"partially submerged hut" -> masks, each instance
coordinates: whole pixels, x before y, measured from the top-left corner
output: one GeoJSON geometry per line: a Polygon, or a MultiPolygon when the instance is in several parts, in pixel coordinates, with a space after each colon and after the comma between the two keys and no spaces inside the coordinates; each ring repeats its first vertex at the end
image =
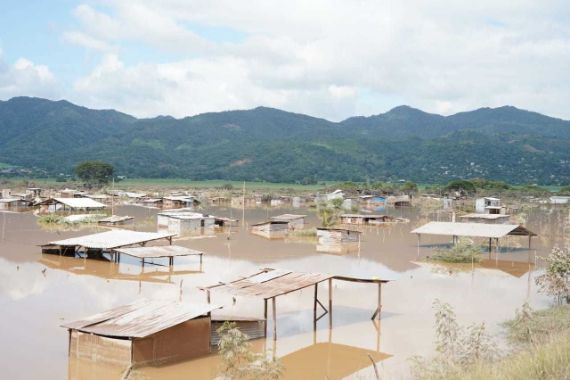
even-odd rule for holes
{"type": "Polygon", "coordinates": [[[284,238],[288,234],[289,228],[289,223],[285,221],[277,221],[271,220],[252,225],[250,230],[252,234],[264,237],[270,239],[277,239],[284,238]]]}
{"type": "Polygon", "coordinates": [[[504,214],[491,214],[473,213],[468,214],[458,217],[468,222],[478,223],[499,224],[505,224],[509,222],[510,215],[504,214]]]}
{"type": "Polygon", "coordinates": [[[270,218],[271,221],[286,222],[289,230],[297,230],[305,228],[305,221],[306,215],[294,214],[280,214],[282,215],[275,216],[270,218]]]}
{"type": "Polygon", "coordinates": [[[216,222],[216,218],[212,216],[194,212],[187,209],[177,211],[168,211],[157,213],[157,227],[159,231],[166,231],[177,236],[186,236],[202,234],[205,230],[209,229],[213,230],[216,222]]]}
{"type": "Polygon", "coordinates": [[[49,199],[42,201],[38,204],[40,207],[40,213],[61,212],[89,211],[96,210],[100,210],[108,207],[104,204],[89,198],[49,198],[49,199]]]}
{"type": "Polygon", "coordinates": [[[210,340],[211,330],[210,312],[222,307],[208,304],[194,304],[169,301],[153,301],[143,300],[132,304],[121,306],[85,319],[65,324],[61,327],[67,328],[69,333],[69,357],[93,360],[99,363],[124,366],[157,365],[191,359],[209,354],[211,350],[210,340]]]}
{"type": "Polygon", "coordinates": [[[359,247],[361,232],[353,230],[341,228],[317,228],[317,246],[316,248],[318,252],[343,253],[359,247]]]}
{"type": "Polygon", "coordinates": [[[162,204],[163,208],[191,208],[198,204],[198,201],[192,196],[166,196],[162,198],[162,204]]]}
{"type": "Polygon", "coordinates": [[[377,225],[387,223],[400,223],[407,222],[407,219],[399,218],[387,215],[358,214],[341,214],[340,217],[340,224],[366,225],[377,225]]]}
{"type": "Polygon", "coordinates": [[[101,219],[98,222],[98,224],[106,226],[111,226],[124,225],[133,222],[134,218],[130,216],[122,216],[112,215],[112,216],[101,219]]]}

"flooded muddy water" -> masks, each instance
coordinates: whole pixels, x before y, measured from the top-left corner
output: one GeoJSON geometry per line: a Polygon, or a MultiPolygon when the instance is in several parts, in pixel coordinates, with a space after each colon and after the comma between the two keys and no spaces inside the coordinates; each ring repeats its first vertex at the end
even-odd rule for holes
{"type": "MultiPolygon", "coordinates": [[[[482,263],[448,266],[426,262],[425,257],[431,255],[434,248],[450,242],[446,237],[422,237],[421,246],[410,231],[430,220],[448,220],[449,215],[423,215],[416,209],[388,209],[386,213],[410,219],[410,223],[364,228],[359,250],[346,255],[316,253],[315,241],[299,239],[269,240],[250,234],[247,226],[285,212],[306,213],[311,227],[319,224],[313,210],[262,209],[245,210],[245,221],[241,210],[223,208],[205,210],[212,214],[240,219],[238,225],[225,232],[202,238],[179,238],[174,243],[206,252],[201,268],[196,257],[178,258],[172,273],[161,267],[146,266],[142,272],[138,261],[126,258],[120,264],[42,254],[38,244],[107,229],[102,228],[73,231],[44,230],[37,225],[35,216],[29,213],[0,213],[0,220],[0,351],[1,377],[8,379],[107,379],[120,378],[121,370],[86,361],[68,359],[68,333],[59,325],[140,298],[176,299],[205,302],[205,295],[197,287],[234,279],[263,267],[352,275],[373,276],[395,280],[383,287],[383,309],[381,323],[377,326],[369,319],[376,307],[377,289],[375,285],[335,281],[332,330],[328,318],[320,319],[315,332],[312,321],[312,288],[277,298],[277,340],[273,341],[270,317],[267,340],[256,340],[253,344],[257,351],[270,350],[285,364],[285,378],[366,378],[372,375],[368,353],[376,360],[384,378],[407,378],[408,359],[415,355],[431,355],[433,351],[433,300],[439,299],[452,305],[460,323],[484,322],[494,335],[501,335],[501,322],[512,317],[515,311],[527,300],[534,308],[545,308],[551,300],[537,292],[533,279],[540,271],[540,262],[535,266],[536,257],[548,254],[553,245],[562,245],[567,229],[568,210],[545,208],[528,211],[526,226],[538,234],[529,252],[525,237],[510,237],[503,240],[501,253],[487,257],[482,263]]],[[[199,359],[170,365],[137,369],[130,378],[159,379],[212,379],[218,372],[219,358],[214,354],[199,359]]],[[[233,305],[231,298],[214,295],[212,302],[227,304],[219,314],[263,317],[263,300],[240,298],[233,305]]],[[[131,206],[121,206],[116,214],[135,216],[134,229],[152,231],[156,229],[156,210],[131,206]]],[[[327,291],[323,289],[321,297],[327,301],[327,291]]]]}

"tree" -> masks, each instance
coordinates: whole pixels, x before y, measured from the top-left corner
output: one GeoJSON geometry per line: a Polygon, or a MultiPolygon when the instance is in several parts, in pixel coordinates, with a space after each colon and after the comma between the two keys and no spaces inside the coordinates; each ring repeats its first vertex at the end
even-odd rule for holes
{"type": "Polygon", "coordinates": [[[406,181],[401,187],[401,191],[407,194],[414,193],[415,193],[418,191],[418,187],[416,183],[410,181],[406,181]]]}
{"type": "Polygon", "coordinates": [[[78,164],[75,168],[75,174],[89,187],[95,186],[100,186],[108,183],[112,178],[114,169],[112,165],[108,163],[101,161],[85,161],[78,164]]]}
{"type": "Polygon", "coordinates": [[[449,182],[445,188],[443,190],[448,192],[453,191],[458,191],[473,194],[477,191],[476,190],[475,186],[472,182],[464,180],[455,180],[450,182],[449,182]]]}

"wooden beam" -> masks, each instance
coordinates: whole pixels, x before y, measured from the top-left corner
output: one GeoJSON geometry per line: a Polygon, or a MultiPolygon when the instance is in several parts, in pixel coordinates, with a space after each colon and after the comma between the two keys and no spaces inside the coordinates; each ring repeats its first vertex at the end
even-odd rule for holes
{"type": "Polygon", "coordinates": [[[267,304],[267,299],[264,299],[264,336],[267,337],[267,311],[268,313],[267,304]]]}
{"type": "Polygon", "coordinates": [[[314,286],[314,294],[313,313],[313,318],[314,326],[316,329],[316,314],[317,306],[318,288],[318,284],[317,282],[314,286]]]}
{"type": "Polygon", "coordinates": [[[273,326],[273,339],[276,340],[277,338],[277,332],[276,319],[277,321],[276,314],[276,297],[273,297],[272,300],[272,308],[273,326]]]}
{"type": "Polygon", "coordinates": [[[329,278],[328,281],[328,289],[329,295],[328,299],[329,317],[329,329],[333,328],[332,327],[332,301],[333,303],[332,296],[332,278],[329,278]]]}

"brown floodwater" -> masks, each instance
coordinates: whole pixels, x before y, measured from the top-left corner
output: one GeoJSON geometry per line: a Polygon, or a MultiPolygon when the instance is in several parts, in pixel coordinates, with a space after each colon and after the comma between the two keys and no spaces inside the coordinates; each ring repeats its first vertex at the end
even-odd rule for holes
{"type": "MultiPolygon", "coordinates": [[[[312,240],[268,240],[248,233],[248,226],[272,216],[287,212],[306,213],[310,224],[315,227],[318,223],[313,210],[262,209],[246,210],[244,222],[241,210],[224,208],[205,210],[211,213],[240,219],[239,225],[213,236],[177,239],[176,243],[206,252],[202,268],[195,258],[179,258],[172,274],[160,267],[146,266],[143,274],[138,262],[127,258],[117,265],[101,261],[42,255],[38,244],[102,230],[55,231],[39,228],[32,213],[0,213],[0,328],[2,339],[0,346],[0,378],[13,379],[119,379],[123,370],[81,360],[69,360],[67,354],[68,335],[62,324],[142,297],[204,302],[205,296],[197,287],[235,278],[264,267],[395,279],[383,288],[383,307],[381,323],[377,326],[369,319],[376,305],[377,288],[368,284],[334,282],[333,326],[330,330],[328,317],[321,319],[314,332],[312,321],[312,288],[277,298],[277,341],[271,337],[272,326],[269,321],[269,338],[253,341],[253,348],[280,357],[285,367],[285,378],[367,378],[373,375],[368,353],[377,361],[383,378],[406,378],[410,356],[433,354],[434,322],[432,304],[436,298],[452,304],[460,323],[485,322],[492,334],[503,344],[501,322],[514,316],[515,310],[528,301],[532,307],[543,308],[549,305],[550,299],[538,293],[533,279],[540,271],[540,260],[535,267],[536,256],[545,256],[554,245],[561,245],[568,236],[568,209],[544,207],[527,212],[527,227],[540,235],[528,251],[526,238],[510,237],[503,240],[501,252],[485,259],[481,264],[448,266],[426,263],[425,258],[437,247],[450,243],[446,237],[422,237],[421,247],[410,230],[430,220],[449,220],[449,215],[435,213],[426,215],[415,209],[387,209],[386,213],[410,219],[410,223],[364,228],[359,251],[344,255],[317,253],[312,240]]],[[[131,378],[156,379],[211,379],[217,375],[220,359],[213,354],[199,359],[165,366],[136,369],[131,378]]],[[[263,317],[262,300],[240,298],[232,305],[231,298],[214,295],[212,302],[226,304],[220,314],[263,317]]],[[[150,231],[156,228],[156,210],[132,206],[120,206],[117,214],[134,216],[136,221],[131,228],[150,231]]],[[[323,300],[327,300],[326,289],[322,289],[323,300]]]]}

